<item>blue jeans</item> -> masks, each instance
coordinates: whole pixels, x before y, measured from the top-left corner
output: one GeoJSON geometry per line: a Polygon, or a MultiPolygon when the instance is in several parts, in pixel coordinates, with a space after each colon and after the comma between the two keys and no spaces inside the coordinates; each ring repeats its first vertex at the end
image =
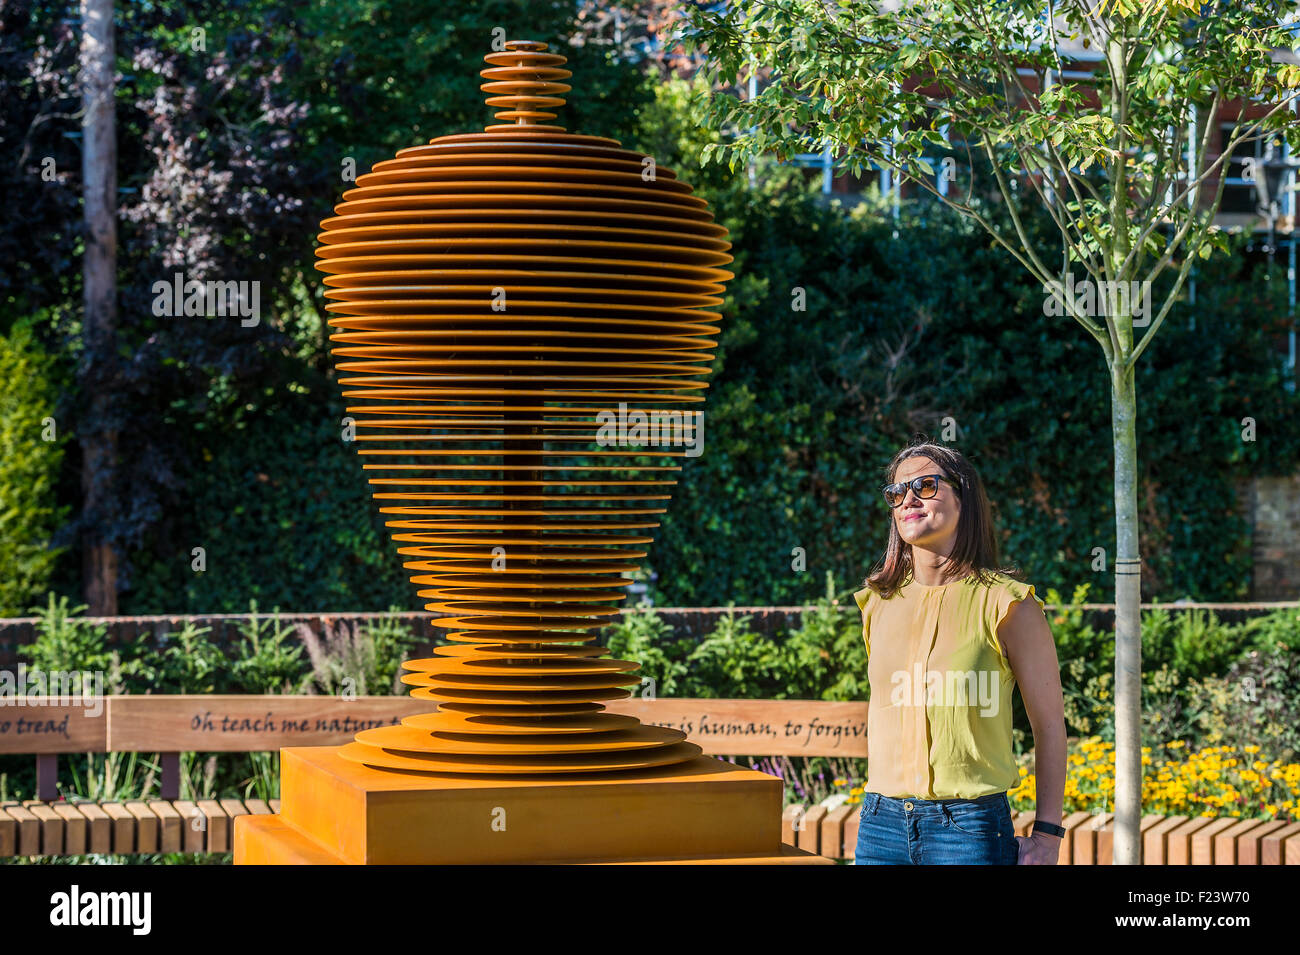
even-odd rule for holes
{"type": "Polygon", "coordinates": [[[877,793],[864,793],[855,858],[856,865],[1014,865],[1018,863],[1019,851],[1013,828],[1009,801],[1005,793],[996,793],[973,799],[935,800],[889,798],[877,793]]]}

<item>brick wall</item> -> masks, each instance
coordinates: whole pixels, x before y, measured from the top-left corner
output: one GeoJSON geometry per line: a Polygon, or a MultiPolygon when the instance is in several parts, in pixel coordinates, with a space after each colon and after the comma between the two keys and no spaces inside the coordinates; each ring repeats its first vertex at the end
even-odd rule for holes
{"type": "Polygon", "coordinates": [[[1252,543],[1253,570],[1252,599],[1257,601],[1294,600],[1300,597],[1300,475],[1286,477],[1259,477],[1252,480],[1248,489],[1243,492],[1244,503],[1252,517],[1253,530],[1252,543]]]}

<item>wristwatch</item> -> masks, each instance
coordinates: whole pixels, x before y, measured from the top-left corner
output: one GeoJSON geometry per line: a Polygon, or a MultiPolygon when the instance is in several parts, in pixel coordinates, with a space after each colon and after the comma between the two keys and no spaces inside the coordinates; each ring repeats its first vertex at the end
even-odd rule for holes
{"type": "Polygon", "coordinates": [[[1066,832],[1064,827],[1057,825],[1036,820],[1033,824],[1031,832],[1035,833],[1040,831],[1063,838],[1066,832]]]}

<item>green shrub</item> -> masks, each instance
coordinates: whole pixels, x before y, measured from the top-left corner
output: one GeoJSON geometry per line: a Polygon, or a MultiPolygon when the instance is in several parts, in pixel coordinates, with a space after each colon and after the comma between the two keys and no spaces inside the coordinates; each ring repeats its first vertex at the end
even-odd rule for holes
{"type": "Polygon", "coordinates": [[[1187,679],[1223,674],[1245,649],[1251,633],[1240,626],[1231,626],[1221,621],[1214,612],[1197,608],[1186,610],[1173,611],[1163,608],[1155,608],[1142,614],[1142,658],[1144,670],[1167,665],[1187,679]]]}
{"type": "MultiPolygon", "coordinates": [[[[690,695],[686,692],[687,661],[695,645],[694,641],[684,638],[676,639],[671,626],[658,615],[648,603],[643,603],[627,609],[621,618],[598,638],[604,642],[613,658],[633,661],[641,664],[640,675],[653,681],[654,696],[683,697],[690,695]]],[[[638,688],[635,693],[644,697],[646,688],[638,688]]]]}
{"type": "Polygon", "coordinates": [[[862,634],[861,616],[849,593],[836,593],[833,574],[827,571],[825,593],[802,613],[799,626],[785,637],[793,678],[789,698],[833,700],[865,700],[869,698],[866,646],[862,634]]]}
{"type": "Polygon", "coordinates": [[[62,549],[50,547],[50,540],[70,509],[57,503],[56,484],[63,457],[64,433],[54,418],[56,393],[49,374],[52,363],[37,344],[27,323],[17,323],[7,337],[0,334],[0,616],[21,616],[47,587],[62,549]]]}
{"type": "Polygon", "coordinates": [[[17,653],[29,663],[31,668],[41,670],[46,673],[86,671],[104,673],[104,690],[106,694],[120,692],[123,685],[122,661],[119,652],[109,647],[106,625],[95,624],[76,616],[87,608],[84,604],[70,608],[68,599],[49,593],[47,606],[31,608],[37,617],[36,638],[29,644],[18,648],[17,653]]]}
{"type": "Polygon", "coordinates": [[[1243,634],[1246,644],[1259,650],[1270,652],[1279,647],[1288,648],[1300,648],[1300,608],[1283,608],[1268,614],[1252,617],[1243,624],[1243,634]]]}
{"type": "Polygon", "coordinates": [[[277,609],[270,616],[258,614],[256,601],[250,601],[250,617],[241,628],[241,638],[235,649],[235,661],[231,669],[231,682],[241,688],[237,692],[256,694],[294,694],[304,692],[312,679],[304,655],[304,647],[296,640],[294,628],[282,622],[277,609]]]}
{"type": "Polygon", "coordinates": [[[411,656],[410,650],[421,642],[408,625],[397,616],[401,609],[394,605],[388,608],[390,616],[373,618],[361,627],[365,640],[373,649],[373,665],[372,676],[366,685],[368,693],[404,695],[408,688],[400,682],[403,662],[411,656]]]}
{"type": "MultiPolygon", "coordinates": [[[[156,693],[183,694],[208,694],[226,692],[229,686],[230,662],[225,651],[209,638],[210,628],[197,626],[191,621],[185,621],[180,631],[168,634],[160,654],[158,666],[148,673],[149,684],[156,693]]],[[[147,665],[146,660],[139,660],[142,668],[147,665]]]]}
{"type": "Polygon", "coordinates": [[[694,698],[784,699],[791,695],[792,686],[797,684],[791,657],[787,649],[753,630],[750,616],[736,616],[732,606],[720,617],[714,630],[694,650],[687,662],[687,688],[694,698]]]}
{"type": "Polygon", "coordinates": [[[337,622],[319,637],[307,624],[300,624],[297,628],[311,663],[310,689],[329,695],[369,695],[402,694],[406,688],[400,681],[402,662],[409,657],[409,650],[419,641],[396,615],[400,611],[390,606],[390,615],[365,624],[353,625],[337,622]]]}
{"type": "Polygon", "coordinates": [[[1209,725],[1209,735],[1216,735],[1227,745],[1259,744],[1272,756],[1287,762],[1300,761],[1300,695],[1295,691],[1300,684],[1300,656],[1295,645],[1287,645],[1279,642],[1262,649],[1250,650],[1234,663],[1223,678],[1223,693],[1227,705],[1215,709],[1216,721],[1209,725]]]}
{"type": "Polygon", "coordinates": [[[354,447],[340,440],[340,412],[323,393],[307,397],[290,392],[274,405],[243,415],[224,432],[207,431],[192,437],[209,460],[187,477],[190,508],[175,515],[172,532],[130,555],[135,571],[132,589],[123,596],[124,613],[240,612],[254,599],[264,606],[292,607],[295,611],[370,610],[396,605],[412,607],[414,591],[372,499],[354,447]],[[204,570],[193,570],[194,547],[204,548],[204,570]]]}

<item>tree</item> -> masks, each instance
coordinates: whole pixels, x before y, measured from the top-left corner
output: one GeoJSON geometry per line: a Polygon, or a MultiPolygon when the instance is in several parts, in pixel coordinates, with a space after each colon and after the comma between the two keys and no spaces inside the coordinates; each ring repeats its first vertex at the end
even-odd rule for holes
{"type": "Polygon", "coordinates": [[[1227,245],[1213,223],[1223,198],[1225,165],[1239,146],[1277,136],[1300,143],[1294,107],[1300,71],[1290,53],[1297,40],[1282,23],[1297,11],[1296,3],[1242,0],[1205,7],[1183,0],[1064,0],[1046,4],[1032,0],[906,0],[894,9],[856,0],[769,0],[763,3],[689,10],[691,43],[709,49],[709,80],[726,88],[748,70],[771,71],[767,86],[753,99],[714,94],[701,103],[701,115],[718,128],[735,127],[736,135],[710,153],[735,165],[770,151],[782,158],[832,147],[855,174],[871,163],[890,169],[982,228],[1044,288],[1044,314],[1068,315],[1099,344],[1108,367],[1114,459],[1116,650],[1116,770],[1114,862],[1140,862],[1141,742],[1140,552],[1138,527],[1135,366],[1182,292],[1195,261],[1227,245]],[[1055,228],[1048,237],[1033,233],[1022,215],[1026,200],[1040,204],[1055,228]],[[1235,121],[1216,156],[1211,147],[1224,109],[1235,121]],[[954,157],[967,156],[965,188],[953,188],[954,157]],[[1149,303],[1154,281],[1172,274],[1154,310],[1149,303]],[[977,174],[975,156],[987,163],[987,175],[977,174]]]}
{"type": "Polygon", "coordinates": [[[106,412],[112,400],[107,384],[111,372],[106,366],[115,354],[117,238],[117,158],[114,103],[115,75],[114,17],[112,0],[82,0],[81,81],[84,131],[82,145],[85,246],[83,265],[85,310],[83,328],[87,347],[80,382],[91,409],[89,424],[81,430],[84,540],[83,559],[83,587],[91,614],[112,615],[117,613],[117,552],[104,527],[113,496],[117,433],[106,412]]]}

